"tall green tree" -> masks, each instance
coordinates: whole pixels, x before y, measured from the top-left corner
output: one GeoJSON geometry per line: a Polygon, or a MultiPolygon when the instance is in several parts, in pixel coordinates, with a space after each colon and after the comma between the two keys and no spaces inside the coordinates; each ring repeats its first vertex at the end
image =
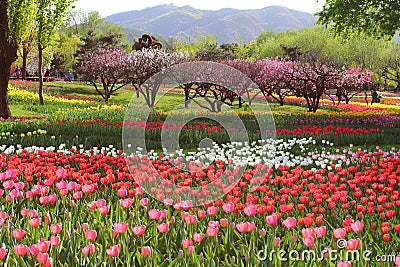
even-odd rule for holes
{"type": "Polygon", "coordinates": [[[38,61],[39,89],[39,94],[40,104],[44,106],[43,89],[43,73],[42,69],[43,63],[43,50],[50,46],[52,42],[55,33],[58,28],[62,23],[65,17],[67,12],[71,5],[74,0],[35,0],[37,7],[36,19],[37,25],[37,30],[36,41],[38,49],[38,61]]]}
{"type": "Polygon", "coordinates": [[[12,63],[17,59],[17,52],[20,44],[27,34],[29,25],[35,11],[33,4],[33,0],[0,0],[0,76],[0,117],[6,119],[11,117],[8,100],[8,85],[12,63]]]}
{"type": "Polygon", "coordinates": [[[396,0],[326,0],[322,10],[317,14],[319,23],[326,26],[331,26],[337,34],[346,36],[350,35],[354,32],[364,32],[376,36],[395,36],[396,31],[400,29],[400,1],[396,0]]]}

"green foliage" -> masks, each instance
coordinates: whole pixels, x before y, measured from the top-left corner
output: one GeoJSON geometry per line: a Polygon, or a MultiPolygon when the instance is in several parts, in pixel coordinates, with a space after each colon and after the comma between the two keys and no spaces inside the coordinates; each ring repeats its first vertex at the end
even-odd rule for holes
{"type": "Polygon", "coordinates": [[[7,13],[8,17],[8,29],[6,32],[8,40],[13,42],[20,43],[26,38],[29,33],[30,23],[35,15],[36,11],[34,4],[34,0],[9,0],[5,1],[8,5],[7,13]]]}
{"type": "Polygon", "coordinates": [[[316,14],[319,16],[318,23],[327,26],[331,26],[336,34],[345,36],[346,37],[351,36],[352,33],[357,32],[362,32],[379,37],[386,36],[394,37],[396,30],[400,29],[400,2],[391,0],[371,0],[367,1],[363,0],[327,0],[324,5],[323,10],[316,14]]]}
{"type": "Polygon", "coordinates": [[[58,27],[61,25],[70,6],[74,0],[34,0],[37,8],[36,18],[37,24],[37,33],[36,40],[37,44],[44,48],[48,47],[51,43],[58,27]]]}

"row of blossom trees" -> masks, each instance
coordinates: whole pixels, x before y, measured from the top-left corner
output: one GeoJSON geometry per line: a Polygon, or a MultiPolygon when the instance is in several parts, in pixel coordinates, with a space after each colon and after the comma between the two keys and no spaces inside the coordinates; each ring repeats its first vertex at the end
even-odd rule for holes
{"type": "Polygon", "coordinates": [[[363,71],[358,67],[354,67],[346,68],[336,61],[331,59],[325,59],[317,55],[306,55],[298,60],[284,59],[277,58],[271,59],[268,58],[251,61],[237,60],[230,60],[222,62],[242,71],[255,82],[264,96],[270,96],[282,105],[284,104],[284,100],[287,96],[292,95],[302,97],[306,100],[309,112],[314,112],[318,109],[321,98],[326,95],[335,103],[335,98],[339,103],[342,101],[348,102],[357,94],[367,90],[372,75],[371,71],[363,71]],[[334,97],[330,94],[334,91],[334,97]]]}
{"type": "MultiPolygon", "coordinates": [[[[240,59],[219,61],[244,73],[256,84],[263,95],[271,97],[282,105],[286,97],[290,95],[305,98],[309,112],[314,112],[318,109],[321,98],[327,94],[333,101],[344,101],[348,103],[352,97],[366,89],[371,80],[372,72],[364,71],[357,67],[345,67],[335,60],[314,54],[307,54],[296,60],[283,58],[247,60],[240,59]]],[[[128,84],[132,84],[135,88],[138,98],[141,93],[150,107],[154,104],[156,89],[152,86],[147,86],[144,82],[157,73],[173,65],[190,61],[188,55],[184,53],[168,53],[162,50],[150,49],[126,53],[114,48],[107,49],[100,48],[93,53],[89,53],[80,67],[81,72],[107,103],[113,93],[128,84]],[[101,82],[101,89],[97,84],[101,82]]],[[[212,85],[204,87],[204,83],[193,83],[182,85],[185,92],[186,100],[193,99],[196,95],[201,96],[214,97],[220,101],[232,103],[234,98],[238,99],[240,104],[240,95],[229,93],[230,89],[212,85]],[[191,89],[195,93],[190,96],[191,89]]],[[[199,71],[192,69],[195,73],[199,71]]]]}

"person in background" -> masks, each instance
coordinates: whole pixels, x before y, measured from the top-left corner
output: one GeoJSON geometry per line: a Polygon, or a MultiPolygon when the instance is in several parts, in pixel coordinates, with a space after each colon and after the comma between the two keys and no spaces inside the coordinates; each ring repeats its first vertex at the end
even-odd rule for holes
{"type": "Polygon", "coordinates": [[[70,72],[72,71],[68,71],[67,76],[68,81],[71,82],[73,77],[72,73],[70,72]]]}
{"type": "Polygon", "coordinates": [[[21,75],[21,71],[20,67],[17,67],[16,71],[15,72],[16,78],[19,79],[21,75]]]}
{"type": "Polygon", "coordinates": [[[374,103],[380,103],[380,97],[378,93],[376,88],[375,88],[372,93],[372,100],[371,104],[374,103]]]}
{"type": "Polygon", "coordinates": [[[48,69],[45,73],[46,82],[49,82],[50,80],[50,70],[48,69]]]}

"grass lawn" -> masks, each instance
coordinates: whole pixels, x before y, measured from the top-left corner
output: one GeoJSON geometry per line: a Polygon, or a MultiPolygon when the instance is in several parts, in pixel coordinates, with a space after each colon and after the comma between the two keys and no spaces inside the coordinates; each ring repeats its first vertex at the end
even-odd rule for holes
{"type": "MultiPolygon", "coordinates": [[[[53,88],[55,93],[63,95],[71,95],[84,97],[84,96],[97,99],[102,100],[101,96],[96,91],[92,84],[87,83],[65,82],[50,82],[43,84],[49,88],[53,88]]],[[[134,89],[124,87],[117,91],[111,96],[110,103],[126,106],[132,101],[132,105],[139,104],[143,104],[143,95],[140,96],[140,100],[136,101],[136,93],[134,89]]],[[[183,104],[183,100],[184,98],[182,93],[168,92],[157,104],[155,108],[158,111],[162,112],[171,110],[178,105],[183,104]]],[[[269,107],[273,113],[297,113],[306,111],[306,106],[288,105],[281,106],[277,103],[271,102],[269,100],[269,107]]],[[[254,104],[254,108],[258,110],[262,110],[264,106],[259,106],[259,104],[254,104]]],[[[195,109],[199,107],[195,104],[192,104],[191,109],[195,109]]],[[[232,108],[237,109],[237,106],[232,108]]]]}
{"type": "Polygon", "coordinates": [[[10,107],[11,113],[13,116],[17,116],[26,117],[36,116],[41,115],[37,113],[27,109],[27,105],[15,104],[11,104],[10,107]]]}

